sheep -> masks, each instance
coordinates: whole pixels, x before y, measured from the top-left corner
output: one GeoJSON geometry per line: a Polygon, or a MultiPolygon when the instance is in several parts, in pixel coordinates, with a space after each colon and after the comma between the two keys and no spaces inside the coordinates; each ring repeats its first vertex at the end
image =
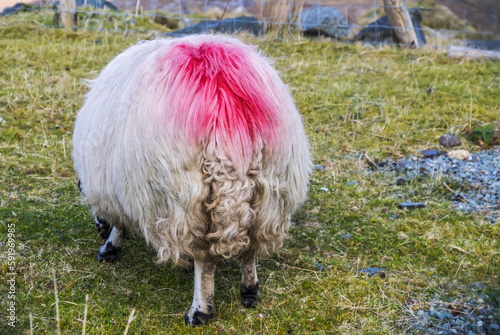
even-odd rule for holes
{"type": "Polygon", "coordinates": [[[89,81],[90,89],[76,117],[73,140],[73,161],[83,196],[90,207],[98,227],[107,240],[99,250],[98,259],[110,262],[115,260],[120,250],[125,228],[141,236],[157,251],[158,263],[169,261],[177,265],[186,265],[186,259],[194,260],[194,295],[191,307],[184,318],[187,325],[201,325],[214,317],[214,274],[218,260],[241,254],[243,259],[241,287],[241,303],[246,307],[255,307],[259,300],[259,285],[256,269],[256,257],[267,255],[282,246],[293,213],[305,199],[312,166],[308,140],[299,114],[289,91],[280,79],[271,62],[254,47],[233,37],[221,35],[194,35],[176,39],[164,39],[142,42],[126,50],[110,62],[95,80],[89,81]]]}

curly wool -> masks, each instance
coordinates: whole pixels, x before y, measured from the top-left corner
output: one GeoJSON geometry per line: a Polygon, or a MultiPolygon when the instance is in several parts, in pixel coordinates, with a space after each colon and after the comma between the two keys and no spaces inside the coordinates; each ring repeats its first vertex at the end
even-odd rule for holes
{"type": "Polygon", "coordinates": [[[116,227],[130,229],[140,234],[158,250],[159,261],[182,262],[182,257],[199,258],[207,252],[227,258],[253,247],[262,256],[281,246],[293,212],[306,196],[311,164],[308,141],[303,128],[301,117],[286,86],[282,82],[268,59],[257,52],[256,48],[231,37],[216,35],[199,35],[176,39],[167,39],[144,42],[130,48],[114,59],[90,85],[91,89],[76,120],[73,142],[73,157],[75,169],[81,181],[83,194],[95,215],[116,227]]]}

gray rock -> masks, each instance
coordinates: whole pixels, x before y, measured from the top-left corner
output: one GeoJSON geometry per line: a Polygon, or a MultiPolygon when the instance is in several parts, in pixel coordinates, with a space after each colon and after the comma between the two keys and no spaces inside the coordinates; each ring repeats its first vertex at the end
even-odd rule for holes
{"type": "MultiPolygon", "coordinates": [[[[441,320],[444,320],[446,317],[446,313],[444,312],[440,312],[436,313],[437,317],[441,320]]],[[[447,328],[446,325],[448,324],[446,324],[442,326],[444,327],[442,328],[447,328]]]]}
{"type": "Polygon", "coordinates": [[[314,262],[315,268],[319,271],[325,271],[324,267],[318,262],[316,261],[314,262]]]}
{"type": "Polygon", "coordinates": [[[427,206],[423,203],[419,202],[406,202],[398,204],[400,205],[397,206],[402,209],[417,209],[426,207],[427,206]]]}
{"type": "Polygon", "coordinates": [[[461,141],[459,137],[455,135],[451,134],[445,134],[439,139],[439,143],[443,146],[447,148],[449,148],[461,145],[461,141]]]}
{"type": "Polygon", "coordinates": [[[325,166],[323,165],[314,165],[313,170],[318,171],[324,172],[325,170],[325,166]]]}
{"type": "Polygon", "coordinates": [[[372,267],[368,267],[357,271],[360,273],[364,273],[368,274],[369,277],[371,277],[378,274],[382,277],[385,277],[385,273],[383,271],[386,269],[382,268],[372,267]]]}
{"type": "Polygon", "coordinates": [[[232,34],[243,31],[249,32],[255,35],[259,35],[260,31],[260,25],[258,19],[252,16],[239,16],[241,17],[231,18],[220,20],[209,20],[203,21],[191,26],[172,32],[165,33],[164,36],[175,37],[180,37],[193,34],[206,33],[219,33],[232,34]]]}
{"type": "MultiPolygon", "coordinates": [[[[87,4],[85,5],[92,7],[101,9],[106,8],[107,8],[114,11],[119,11],[119,10],[115,5],[110,2],[106,0],[87,0],[87,4]]],[[[53,8],[57,8],[59,5],[60,1],[52,1],[54,2],[47,3],[46,6],[49,6],[53,8]]],[[[76,3],[76,7],[83,7],[85,4],[85,0],[77,0],[76,3]]]]}
{"type": "Polygon", "coordinates": [[[406,179],[401,177],[397,177],[396,180],[396,185],[401,186],[406,184],[410,182],[410,181],[406,179]]]}
{"type": "MultiPolygon", "coordinates": [[[[114,11],[119,11],[119,9],[114,5],[110,2],[105,0],[87,0],[87,6],[90,6],[96,8],[101,8],[99,9],[105,8],[105,7],[114,11]]],[[[76,7],[80,7],[84,6],[85,2],[84,0],[77,0],[76,3],[76,7]]]]}
{"type": "Polygon", "coordinates": [[[426,149],[421,152],[424,157],[429,158],[433,158],[439,156],[441,153],[441,151],[437,150],[430,149],[426,149]]]}
{"type": "Polygon", "coordinates": [[[468,48],[469,47],[484,50],[500,51],[500,41],[498,40],[469,40],[465,42],[468,48]]]}
{"type": "Polygon", "coordinates": [[[317,5],[310,9],[303,9],[301,13],[300,29],[303,34],[316,36],[321,35],[338,39],[345,38],[349,32],[349,26],[347,21],[339,10],[335,7],[317,5]]]}
{"type": "Polygon", "coordinates": [[[30,10],[32,7],[33,6],[23,3],[19,2],[21,3],[16,3],[14,6],[10,7],[6,7],[0,14],[0,16],[8,16],[16,14],[20,12],[22,12],[30,10]]]}

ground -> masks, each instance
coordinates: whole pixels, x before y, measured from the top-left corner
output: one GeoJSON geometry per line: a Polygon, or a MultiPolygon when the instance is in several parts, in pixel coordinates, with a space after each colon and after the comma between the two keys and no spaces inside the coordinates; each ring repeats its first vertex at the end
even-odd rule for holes
{"type": "Polygon", "coordinates": [[[481,149],[464,138],[475,126],[493,123],[498,130],[499,97],[500,69],[497,61],[448,59],[444,53],[429,49],[409,50],[386,46],[377,48],[296,37],[285,41],[242,36],[272,58],[284,81],[289,85],[304,120],[315,164],[325,166],[312,175],[308,200],[293,217],[293,226],[283,249],[259,261],[261,300],[257,309],[244,309],[239,302],[240,258],[221,262],[216,273],[215,319],[202,328],[193,329],[183,326],[183,316],[192,301],[193,277],[180,268],[154,265],[156,254],[139,238],[126,236],[120,258],[114,264],[97,262],[96,254],[102,243],[90,212],[81,199],[70,159],[73,122],[87,88],[82,79],[95,77],[108,62],[127,47],[149,35],[112,33],[108,31],[64,33],[60,30],[6,19],[0,25],[0,258],[9,260],[9,229],[13,229],[15,264],[0,263],[0,281],[15,278],[13,295],[10,285],[0,285],[0,328],[11,334],[28,333],[31,318],[35,334],[56,333],[58,306],[62,333],[81,333],[87,305],[86,334],[123,333],[132,312],[129,334],[192,333],[389,334],[424,331],[414,327],[413,315],[436,300],[450,302],[476,299],[498,308],[500,292],[500,226],[490,224],[482,214],[464,214],[452,208],[450,190],[468,187],[452,181],[425,178],[399,187],[394,176],[368,170],[370,160],[397,159],[427,148],[439,148],[438,139],[444,133],[457,133],[462,139],[462,148],[473,152],[481,149]],[[398,209],[399,202],[422,201],[428,206],[417,210],[398,209]],[[16,328],[10,328],[7,308],[10,301],[15,303],[16,328]],[[369,276],[358,270],[370,267],[383,268],[384,275],[369,276]]]}

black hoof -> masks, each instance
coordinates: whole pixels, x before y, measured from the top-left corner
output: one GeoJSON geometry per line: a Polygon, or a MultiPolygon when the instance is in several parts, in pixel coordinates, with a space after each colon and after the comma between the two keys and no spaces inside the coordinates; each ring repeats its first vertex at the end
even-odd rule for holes
{"type": "Polygon", "coordinates": [[[241,297],[241,301],[242,305],[246,308],[254,308],[257,306],[260,299],[259,286],[258,281],[256,285],[252,287],[248,287],[241,285],[240,290],[241,297]]]}
{"type": "Polygon", "coordinates": [[[206,314],[202,312],[196,311],[191,318],[188,313],[184,316],[185,324],[188,326],[199,326],[204,324],[215,316],[213,313],[207,314],[206,314]]]}
{"type": "Polygon", "coordinates": [[[117,247],[113,246],[111,242],[107,242],[106,245],[100,248],[97,258],[100,261],[105,261],[110,263],[114,262],[117,258],[119,253],[121,250],[121,246],[117,247]]]}
{"type": "Polygon", "coordinates": [[[106,240],[108,239],[112,229],[110,225],[104,220],[99,218],[100,217],[95,217],[96,225],[98,231],[100,236],[104,239],[106,240]]]}

